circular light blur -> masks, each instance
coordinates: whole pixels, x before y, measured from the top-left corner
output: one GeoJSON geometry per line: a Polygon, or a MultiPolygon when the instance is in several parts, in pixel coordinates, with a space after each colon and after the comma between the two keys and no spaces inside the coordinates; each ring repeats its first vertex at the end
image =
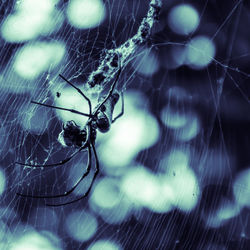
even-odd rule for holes
{"type": "Polygon", "coordinates": [[[73,212],[67,216],[66,221],[66,229],[69,235],[74,239],[78,241],[83,242],[87,241],[96,233],[98,225],[97,219],[91,214],[82,210],[81,211],[77,211],[73,212]]]}
{"type": "Polygon", "coordinates": [[[234,182],[233,187],[233,188],[235,199],[238,203],[239,205],[243,207],[244,206],[250,207],[250,170],[248,167],[248,169],[241,171],[237,176],[234,182]]]}
{"type": "Polygon", "coordinates": [[[175,130],[175,134],[176,138],[180,140],[181,141],[187,141],[191,140],[197,136],[200,131],[200,121],[198,117],[195,113],[189,113],[185,115],[187,120],[186,125],[179,129],[180,130],[175,130]]]}
{"type": "Polygon", "coordinates": [[[228,220],[238,215],[240,211],[239,207],[234,203],[232,201],[226,200],[225,199],[221,205],[216,214],[217,216],[221,221],[228,220]]]}
{"type": "Polygon", "coordinates": [[[109,240],[99,240],[92,244],[86,249],[89,250],[122,250],[122,247],[116,243],[109,240]]]}
{"type": "Polygon", "coordinates": [[[101,216],[104,221],[110,224],[115,224],[124,221],[127,217],[130,211],[131,204],[129,203],[127,199],[124,199],[124,194],[120,190],[119,181],[115,179],[109,178],[104,178],[99,181],[95,187],[90,200],[90,204],[92,209],[101,216]]]}
{"type": "Polygon", "coordinates": [[[16,1],[15,12],[7,17],[1,27],[1,34],[4,39],[9,42],[23,42],[29,40],[34,39],[42,33],[47,34],[48,32],[52,32],[55,27],[54,23],[57,22],[57,26],[61,26],[60,25],[57,20],[53,20],[55,16],[55,6],[58,0],[45,0],[41,1],[27,0],[20,1],[16,1]]]}
{"type": "Polygon", "coordinates": [[[199,15],[197,11],[193,6],[186,4],[183,4],[176,6],[171,9],[168,18],[168,22],[169,26],[173,32],[174,32],[181,35],[187,35],[195,31],[199,24],[199,15]]]}
{"type": "Polygon", "coordinates": [[[99,207],[103,209],[108,208],[112,208],[118,204],[120,203],[122,196],[121,198],[121,193],[119,189],[118,183],[113,179],[109,178],[102,178],[104,179],[98,181],[98,183],[95,187],[95,189],[91,198],[99,207]]]}
{"type": "Polygon", "coordinates": [[[186,53],[186,64],[190,67],[194,69],[201,69],[207,66],[213,61],[216,51],[216,49],[213,41],[209,38],[205,36],[196,36],[187,44],[186,53]]]}
{"type": "Polygon", "coordinates": [[[162,176],[157,176],[158,188],[157,192],[156,192],[153,200],[147,206],[150,210],[156,213],[165,213],[169,212],[174,208],[173,203],[175,199],[175,196],[174,191],[171,186],[166,183],[164,177],[162,176]]]}
{"type": "Polygon", "coordinates": [[[50,240],[46,237],[34,231],[32,231],[27,233],[21,234],[21,236],[13,241],[11,245],[10,250],[45,250],[43,249],[50,250],[59,250],[59,248],[54,246],[50,240]]]}
{"type": "Polygon", "coordinates": [[[49,124],[49,117],[48,113],[49,111],[50,110],[42,108],[28,105],[30,106],[27,107],[25,104],[25,108],[21,109],[19,113],[21,122],[21,126],[22,125],[24,130],[29,131],[31,132],[29,133],[40,135],[38,134],[43,134],[47,128],[49,124]]]}
{"type": "Polygon", "coordinates": [[[133,64],[133,67],[141,74],[146,76],[150,76],[157,72],[159,68],[159,63],[158,59],[154,53],[149,49],[145,49],[144,51],[140,52],[133,64]]]}
{"type": "Polygon", "coordinates": [[[140,167],[141,168],[136,168],[130,169],[127,173],[123,178],[121,185],[121,188],[126,195],[131,201],[139,206],[147,206],[154,202],[157,195],[159,191],[159,187],[158,182],[156,177],[144,168],[140,167]]]}
{"type": "Polygon", "coordinates": [[[184,113],[177,110],[174,110],[168,106],[166,106],[161,112],[161,119],[162,121],[167,127],[172,128],[180,128],[186,125],[187,121],[187,115],[184,113]]]}
{"type": "Polygon", "coordinates": [[[37,77],[42,73],[46,71],[48,68],[53,69],[62,59],[65,53],[65,48],[63,44],[56,42],[51,43],[41,42],[35,42],[37,43],[28,44],[24,46],[16,53],[14,61],[13,68],[18,75],[25,79],[33,79],[37,77]]]}
{"type": "Polygon", "coordinates": [[[77,27],[75,28],[83,29],[94,28],[101,24],[105,17],[106,12],[105,7],[102,1],[103,0],[72,0],[71,2],[70,0],[67,10],[67,16],[69,21],[71,25],[77,27]]]}
{"type": "Polygon", "coordinates": [[[186,169],[189,163],[189,153],[179,149],[175,149],[167,155],[161,160],[160,165],[160,169],[167,173],[171,172],[173,170],[171,170],[173,166],[178,166],[179,169],[181,165],[185,169],[186,169]]]}
{"type": "Polygon", "coordinates": [[[41,13],[50,13],[55,7],[59,0],[45,0],[41,1],[27,0],[23,0],[21,1],[17,1],[15,6],[15,10],[20,12],[23,11],[29,14],[36,12],[36,14],[41,13]]]}
{"type": "Polygon", "coordinates": [[[193,209],[196,205],[198,201],[200,192],[198,181],[194,173],[191,169],[186,166],[177,164],[178,165],[170,165],[166,174],[164,182],[166,183],[162,185],[167,185],[168,189],[167,188],[167,192],[170,187],[173,191],[174,195],[173,204],[181,210],[184,211],[189,211],[193,209]]]}
{"type": "Polygon", "coordinates": [[[239,214],[241,210],[239,206],[233,202],[225,199],[226,200],[222,200],[220,205],[218,209],[215,211],[209,214],[209,216],[204,215],[204,220],[206,221],[206,225],[209,227],[214,228],[218,228],[222,226],[229,220],[235,217],[239,214]]]}

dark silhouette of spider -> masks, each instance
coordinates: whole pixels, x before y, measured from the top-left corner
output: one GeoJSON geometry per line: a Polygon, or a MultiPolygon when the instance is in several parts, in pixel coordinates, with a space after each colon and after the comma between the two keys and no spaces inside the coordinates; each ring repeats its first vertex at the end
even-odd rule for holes
{"type": "Polygon", "coordinates": [[[51,167],[60,166],[68,162],[76,155],[83,150],[87,149],[88,153],[88,162],[86,170],[81,177],[70,190],[67,191],[62,194],[54,195],[33,195],[18,193],[16,194],[23,197],[36,198],[56,198],[63,197],[67,196],[72,193],[85,177],[89,174],[92,167],[92,150],[93,150],[95,161],[95,169],[93,177],[90,185],[87,190],[80,198],[63,203],[57,204],[45,204],[48,206],[60,206],[70,204],[78,201],[82,199],[88,195],[99,172],[99,161],[95,147],[96,133],[97,128],[100,132],[104,133],[110,130],[111,124],[115,122],[118,118],[122,116],[124,112],[124,101],[123,94],[121,94],[122,100],[122,109],[120,113],[112,120],[113,111],[115,106],[118,101],[119,97],[118,93],[114,91],[118,80],[121,73],[121,69],[119,69],[116,78],[111,87],[108,93],[101,103],[97,106],[94,112],[92,112],[92,107],[90,99],[77,87],[63,76],[59,74],[61,78],[79,92],[84,99],[88,102],[89,109],[89,113],[83,113],[76,110],[58,107],[34,101],[31,101],[31,103],[43,106],[50,108],[63,110],[88,117],[88,120],[84,128],[82,129],[72,120],[67,122],[62,131],[60,135],[64,142],[66,146],[73,146],[79,149],[69,157],[59,162],[54,164],[42,165],[28,164],[19,162],[14,162],[17,164],[36,168],[39,167],[51,167]]]}

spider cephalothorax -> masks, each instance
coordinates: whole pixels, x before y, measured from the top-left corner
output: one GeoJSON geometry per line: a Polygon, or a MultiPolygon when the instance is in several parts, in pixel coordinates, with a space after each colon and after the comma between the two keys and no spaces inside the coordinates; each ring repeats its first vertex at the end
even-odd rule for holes
{"type": "MultiPolygon", "coordinates": [[[[83,147],[81,146],[83,146],[87,139],[87,135],[86,128],[82,129],[72,120],[65,123],[67,124],[63,126],[63,129],[59,136],[58,140],[65,146],[83,147]]],[[[93,120],[90,133],[90,140],[93,142],[95,142],[96,136],[96,126],[93,124],[95,123],[93,120]]]]}

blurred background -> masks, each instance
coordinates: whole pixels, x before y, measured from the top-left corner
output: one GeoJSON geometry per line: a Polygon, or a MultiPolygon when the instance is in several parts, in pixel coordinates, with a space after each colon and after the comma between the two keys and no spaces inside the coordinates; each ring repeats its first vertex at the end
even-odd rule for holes
{"type": "MultiPolygon", "coordinates": [[[[88,153],[82,152],[60,167],[50,168],[34,168],[20,165],[15,162],[40,165],[56,163],[70,156],[76,149],[72,147],[64,147],[58,137],[65,122],[72,120],[83,129],[87,118],[68,112],[44,107],[30,103],[31,100],[88,113],[88,105],[81,95],[57,75],[62,74],[89,96],[94,107],[110,88],[112,81],[99,88],[90,88],[85,84],[89,76],[98,66],[108,50],[117,48],[136,34],[143,18],[148,14],[150,0],[12,0],[0,2],[0,143],[0,249],[22,250],[61,249],[113,250],[146,249],[250,249],[250,168],[249,145],[250,110],[249,106],[250,56],[250,5],[248,1],[238,0],[207,0],[195,1],[163,0],[159,20],[154,24],[148,41],[138,47],[122,70],[116,89],[120,94],[124,93],[125,113],[111,127],[108,133],[97,133],[96,148],[100,166],[100,172],[88,197],[66,206],[51,206],[80,198],[90,185],[95,166],[95,158],[91,160],[92,171],[81,183],[73,193],[64,198],[39,199],[16,196],[16,192],[31,195],[58,195],[70,190],[87,168],[88,153]]],[[[121,107],[121,97],[114,109],[113,117],[120,113],[121,107]]]]}

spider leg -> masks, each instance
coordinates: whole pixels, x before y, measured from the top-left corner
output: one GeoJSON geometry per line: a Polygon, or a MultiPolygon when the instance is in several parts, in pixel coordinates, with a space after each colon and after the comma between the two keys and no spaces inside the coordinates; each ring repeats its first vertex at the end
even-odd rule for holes
{"type": "Polygon", "coordinates": [[[19,162],[15,162],[15,164],[18,164],[23,166],[27,166],[35,168],[52,167],[59,166],[64,164],[71,160],[71,159],[81,151],[86,148],[89,140],[89,136],[90,130],[89,128],[88,131],[86,141],[79,149],[70,156],[67,158],[57,163],[51,164],[40,165],[32,164],[28,164],[19,162]]]}
{"type": "Polygon", "coordinates": [[[85,99],[88,103],[89,107],[89,114],[92,115],[92,108],[90,99],[77,87],[63,76],[60,74],[58,75],[66,82],[80,93],[85,99]]]}
{"type": "Polygon", "coordinates": [[[64,164],[71,160],[72,158],[82,150],[84,149],[82,145],[81,149],[80,147],[79,150],[74,153],[69,157],[57,163],[51,164],[40,165],[32,164],[23,163],[19,162],[15,162],[15,164],[20,164],[18,165],[26,166],[34,168],[52,167],[59,166],[64,164]]]}
{"type": "Polygon", "coordinates": [[[119,77],[121,73],[121,67],[118,71],[116,78],[112,85],[110,90],[109,91],[109,92],[102,102],[98,107],[95,112],[94,115],[97,114],[97,113],[104,104],[110,97],[112,95],[116,85],[118,81],[119,77]]]}
{"type": "Polygon", "coordinates": [[[99,162],[97,154],[94,143],[91,142],[91,146],[93,150],[95,159],[95,170],[94,175],[92,179],[91,183],[88,189],[82,197],[83,198],[87,196],[91,190],[97,176],[99,172],[99,162]]]}
{"type": "MultiPolygon", "coordinates": [[[[88,146],[88,164],[87,169],[83,175],[82,176],[70,190],[63,193],[64,194],[52,195],[54,196],[48,195],[29,195],[18,193],[16,194],[23,197],[34,198],[55,198],[64,197],[72,193],[85,177],[89,174],[91,167],[91,148],[89,144],[88,146]]],[[[58,204],[52,205],[54,204],[47,204],[50,206],[55,206],[58,204]]]]}
{"type": "MultiPolygon", "coordinates": [[[[89,152],[91,149],[91,147],[92,147],[94,154],[96,165],[95,171],[90,185],[88,189],[80,198],[63,203],[57,204],[45,204],[48,206],[61,206],[71,204],[76,202],[88,196],[88,195],[91,190],[97,176],[99,172],[99,162],[95,147],[93,143],[91,143],[91,146],[90,148],[89,146],[89,152]]],[[[84,175],[79,181],[80,182],[75,185],[78,185],[85,176],[86,178],[86,174],[87,170],[84,175]]],[[[88,174],[91,168],[91,165],[88,165],[89,169],[88,174]]],[[[90,159],[89,164],[91,161],[90,159]]],[[[68,191],[67,194],[69,194],[68,191]]],[[[73,188],[75,188],[74,186],[73,188]]]]}
{"type": "Polygon", "coordinates": [[[122,91],[121,95],[122,101],[122,105],[121,112],[112,120],[112,124],[113,123],[124,114],[124,96],[122,91]]]}
{"type": "Polygon", "coordinates": [[[89,117],[92,117],[92,115],[84,113],[77,111],[78,110],[64,108],[50,105],[34,101],[31,101],[31,103],[47,107],[51,108],[56,109],[67,111],[77,114],[89,117]]]}

